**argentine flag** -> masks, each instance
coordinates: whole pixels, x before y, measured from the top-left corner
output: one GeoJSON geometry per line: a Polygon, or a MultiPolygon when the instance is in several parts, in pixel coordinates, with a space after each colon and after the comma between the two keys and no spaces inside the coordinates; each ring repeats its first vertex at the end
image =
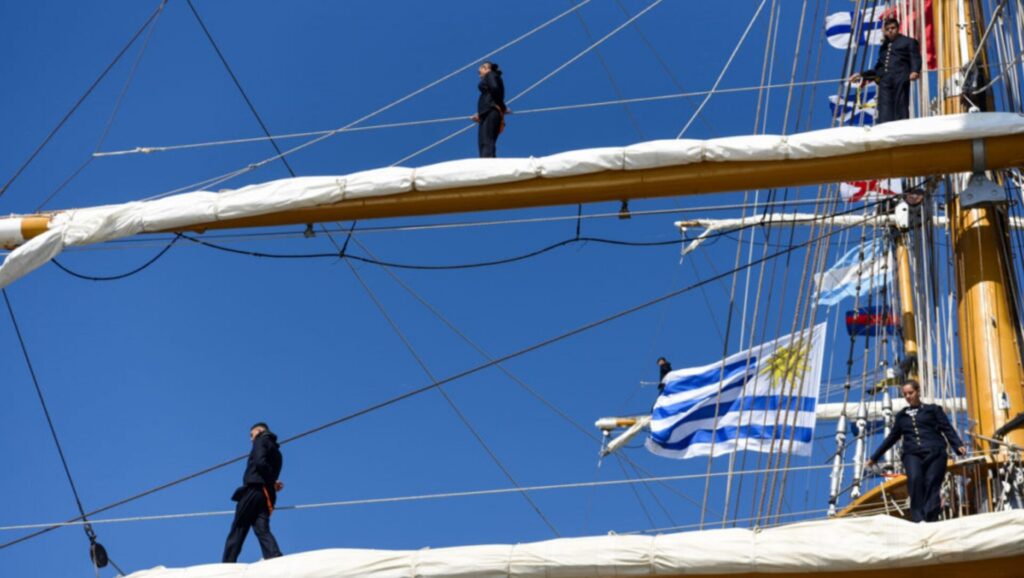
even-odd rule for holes
{"type": "Polygon", "coordinates": [[[863,247],[863,259],[860,254],[861,246],[857,245],[840,258],[831,268],[815,277],[818,294],[818,304],[831,307],[848,297],[863,296],[872,291],[879,290],[889,281],[894,270],[894,261],[891,253],[885,249],[883,238],[876,238],[863,247]]]}
{"type": "Polygon", "coordinates": [[[663,380],[664,390],[655,403],[650,424],[651,433],[645,445],[651,452],[660,456],[680,459],[710,455],[717,456],[737,451],[782,452],[805,456],[811,454],[818,392],[820,386],[826,324],[822,323],[811,329],[788,335],[741,352],[709,365],[672,371],[663,380]]]}

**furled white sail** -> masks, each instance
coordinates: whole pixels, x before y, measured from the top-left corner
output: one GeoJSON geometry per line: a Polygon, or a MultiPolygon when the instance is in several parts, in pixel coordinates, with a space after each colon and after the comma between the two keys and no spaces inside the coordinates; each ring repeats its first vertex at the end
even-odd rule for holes
{"type": "MultiPolygon", "coordinates": [[[[340,176],[302,177],[277,180],[225,192],[192,192],[159,199],[60,212],[51,219],[48,231],[20,245],[8,255],[0,268],[0,288],[7,285],[50,260],[68,246],[98,243],[141,233],[188,227],[217,221],[336,203],[348,199],[399,194],[417,191],[426,192],[542,178],[551,179],[608,171],[637,170],[702,163],[721,163],[833,157],[896,147],[1024,133],[1024,116],[1011,113],[978,113],[931,117],[888,123],[875,127],[841,127],[786,136],[762,135],[732,137],[704,140],[660,140],[623,147],[577,150],[539,158],[513,159],[471,159],[447,162],[418,168],[391,167],[340,176]]],[[[22,243],[18,217],[0,221],[0,247],[22,243]]]]}
{"type": "Polygon", "coordinates": [[[605,536],[563,539],[516,545],[488,545],[402,551],[350,549],[329,549],[289,555],[251,564],[211,564],[179,569],[159,567],[130,574],[129,578],[357,578],[427,578],[432,577],[497,578],[528,577],[589,578],[599,576],[696,575],[744,573],[791,574],[852,571],[867,574],[883,569],[904,568],[908,576],[919,575],[925,568],[959,562],[979,562],[1024,555],[1024,511],[1016,510],[972,516],[928,524],[917,524],[887,516],[811,521],[762,530],[728,529],[649,536],[605,536]]]}

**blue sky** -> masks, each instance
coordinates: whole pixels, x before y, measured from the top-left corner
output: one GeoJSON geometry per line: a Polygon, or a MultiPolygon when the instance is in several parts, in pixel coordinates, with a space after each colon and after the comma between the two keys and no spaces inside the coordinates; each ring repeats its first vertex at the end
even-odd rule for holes
{"type": "MultiPolygon", "coordinates": [[[[430,382],[343,261],[265,260],[225,254],[182,242],[146,271],[118,282],[84,282],[47,265],[7,290],[86,509],[104,505],[248,451],[248,426],[264,419],[284,438],[430,382]]],[[[336,128],[409,93],[548,20],[570,3],[464,1],[282,2],[225,0],[195,4],[262,118],[275,134],[336,128]]],[[[680,265],[678,245],[648,248],[579,244],[503,267],[444,272],[396,271],[401,279],[488,352],[498,356],[729,269],[737,258],[734,236],[719,239],[680,265]]],[[[124,94],[101,151],[261,136],[261,131],[183,0],[170,0],[140,58],[137,43],[0,200],[3,213],[31,213],[95,151],[120,94],[124,94]]],[[[508,482],[437,392],[429,392],[285,446],[282,505],[510,487],[508,482]]],[[[599,416],[643,413],[656,393],[638,382],[656,379],[655,358],[664,354],[678,367],[709,363],[722,355],[731,277],[513,361],[505,367],[588,430],[599,416]]],[[[0,4],[5,97],[0,116],[5,141],[0,178],[8,179],[151,12],[156,2],[109,1],[97,4],[48,1],[0,4]]],[[[752,1],[686,2],[666,1],[600,47],[584,57],[511,106],[518,110],[710,89],[758,4],[752,1]]],[[[543,540],[554,536],[518,495],[506,495],[279,512],[272,524],[285,553],[330,547],[411,548],[543,540]]],[[[493,367],[445,387],[521,486],[623,479],[617,460],[597,464],[598,445],[493,367]]],[[[425,264],[465,263],[520,254],[574,236],[576,206],[375,221],[357,239],[382,259],[425,264]],[[395,232],[399,226],[544,217],[544,222],[395,232]]],[[[77,513],[12,327],[5,315],[0,332],[6,399],[0,410],[6,473],[0,480],[1,525],[61,521],[77,513]]],[[[267,142],[94,160],[45,206],[57,209],[141,199],[224,173],[274,154],[267,142]]],[[[509,117],[498,156],[525,156],[675,137],[699,101],[676,100],[509,117]]],[[[699,520],[703,480],[660,486],[543,491],[532,496],[562,536],[688,525],[699,520]]],[[[215,517],[95,526],[100,539],[124,570],[218,562],[231,518],[215,517]]],[[[465,125],[460,122],[342,134],[288,158],[299,175],[341,174],[390,164],[465,125]]],[[[379,267],[352,262],[433,373],[443,378],[484,361],[379,267]]],[[[591,44],[580,18],[570,16],[493,58],[503,66],[508,94],[516,94],[591,44]]],[[[0,566],[8,576],[91,576],[82,530],[67,527],[0,551],[0,566]]],[[[242,467],[237,464],[98,516],[102,518],[230,509],[242,467]]],[[[477,78],[471,69],[369,121],[391,123],[472,114],[477,78]]],[[[805,252],[766,269],[758,327],[770,338],[793,319],[805,252]]],[[[66,253],[61,262],[82,273],[107,276],[135,268],[167,244],[161,236],[66,253]]],[[[714,96],[686,136],[704,138],[756,132],[757,91],[714,96]]],[[[782,127],[787,92],[778,89],[760,103],[767,132],[828,126],[827,87],[794,93],[789,128],[782,127]]],[[[636,215],[631,219],[587,218],[582,234],[633,241],[672,240],[678,214],[636,215]]],[[[797,75],[839,77],[843,54],[820,43],[825,3],[809,1],[797,75]]],[[[764,9],[721,87],[760,85],[770,13],[764,9]]],[[[770,80],[789,82],[802,3],[783,2],[770,80]]],[[[224,240],[235,248],[286,253],[325,252],[332,247],[324,235],[224,240]]],[[[825,472],[789,477],[786,511],[824,509],[825,472]]],[[[615,0],[594,0],[579,12],[594,39],[626,20],[615,0]]],[[[674,462],[630,448],[628,455],[653,476],[704,473],[707,461],[674,462]]],[[[746,197],[739,193],[629,203],[635,212],[739,203],[746,197]]],[[[469,132],[410,161],[414,165],[475,156],[475,133],[469,132]]],[[[279,162],[220,186],[231,187],[288,176],[279,162]]],[[[711,491],[709,520],[721,519],[721,487],[711,491]]],[[[819,424],[822,456],[831,448],[831,424],[819,424]]],[[[585,215],[615,213],[618,204],[585,205],[585,215]]],[[[814,198],[809,191],[775,191],[775,198],[814,198]]],[[[241,561],[258,560],[256,542],[250,537],[241,561]]],[[[634,15],[649,3],[622,0],[621,6],[634,15]]],[[[847,342],[840,334],[834,359],[845,361],[847,342]]],[[[728,349],[739,342],[736,310],[728,349]]],[[[741,518],[754,501],[753,491],[738,509],[741,518]]],[[[789,239],[775,232],[769,251],[789,239]]],[[[753,470],[760,457],[748,455],[744,466],[753,470]]],[[[5,530],[2,542],[22,534],[5,530]]]]}

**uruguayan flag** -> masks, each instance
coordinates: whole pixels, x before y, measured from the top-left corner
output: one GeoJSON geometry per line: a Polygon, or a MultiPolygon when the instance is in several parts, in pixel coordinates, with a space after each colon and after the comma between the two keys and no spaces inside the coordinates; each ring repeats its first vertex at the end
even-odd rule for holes
{"type": "Polygon", "coordinates": [[[843,91],[848,94],[845,98],[838,95],[832,95],[828,97],[833,118],[838,118],[843,126],[873,126],[877,110],[877,90],[876,85],[872,83],[861,89],[851,87],[843,91]]]}
{"type": "Polygon", "coordinates": [[[820,386],[826,324],[822,323],[814,328],[782,337],[705,366],[676,370],[664,376],[665,389],[655,403],[650,424],[651,434],[645,445],[651,452],[661,456],[681,459],[698,456],[717,456],[740,450],[793,453],[797,455],[811,455],[818,391],[820,386]]]}
{"type": "Polygon", "coordinates": [[[818,304],[828,306],[832,306],[849,297],[862,296],[882,288],[886,283],[890,282],[894,266],[892,255],[884,246],[884,239],[877,238],[863,246],[863,256],[861,256],[861,246],[856,246],[846,253],[828,270],[814,277],[818,293],[818,304]]]}
{"type": "MultiPolygon", "coordinates": [[[[846,11],[827,15],[825,19],[826,36],[828,44],[835,48],[845,50],[850,47],[850,34],[852,30],[854,12],[846,11]]],[[[881,45],[884,39],[883,30],[883,16],[890,8],[884,4],[871,9],[867,9],[862,12],[862,18],[860,24],[860,30],[857,39],[858,45],[862,46],[868,44],[881,45]]]]}

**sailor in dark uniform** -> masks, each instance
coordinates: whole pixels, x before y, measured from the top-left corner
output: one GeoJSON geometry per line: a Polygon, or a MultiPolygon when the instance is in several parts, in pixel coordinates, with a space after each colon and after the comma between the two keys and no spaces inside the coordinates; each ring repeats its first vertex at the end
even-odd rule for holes
{"type": "Polygon", "coordinates": [[[477,112],[471,117],[473,121],[479,124],[478,135],[479,157],[484,158],[496,158],[496,141],[504,126],[504,117],[509,111],[504,101],[505,93],[502,77],[502,72],[496,63],[488,61],[480,65],[478,72],[480,79],[478,87],[480,93],[477,106],[477,112]]]}
{"type": "Polygon", "coordinates": [[[899,34],[899,22],[894,18],[888,18],[884,21],[883,34],[885,39],[880,49],[878,60],[874,68],[855,74],[850,78],[851,82],[858,83],[863,80],[876,81],[878,88],[876,124],[909,118],[910,82],[919,79],[922,65],[919,42],[913,38],[899,34]]]}
{"type": "Polygon", "coordinates": [[[941,510],[940,491],[946,470],[947,454],[947,443],[961,455],[966,455],[966,449],[941,407],[937,405],[921,403],[919,382],[909,379],[902,387],[903,396],[909,405],[896,414],[891,432],[867,462],[867,467],[873,467],[880,457],[902,438],[902,457],[907,477],[907,483],[910,500],[911,517],[914,522],[937,521],[941,510]]]}
{"type": "Polygon", "coordinates": [[[665,386],[664,380],[666,375],[672,371],[671,363],[664,357],[659,357],[657,362],[659,369],[659,382],[658,387],[659,393],[663,391],[665,386]]]}
{"type": "Polygon", "coordinates": [[[278,478],[282,469],[283,461],[276,435],[272,433],[266,423],[261,422],[252,426],[250,433],[252,447],[243,477],[243,485],[236,490],[232,498],[237,503],[235,516],[226,542],[222,561],[227,564],[236,562],[250,526],[258,539],[265,560],[283,555],[270,529],[270,517],[276,503],[277,492],[283,490],[283,484],[278,478]]]}

